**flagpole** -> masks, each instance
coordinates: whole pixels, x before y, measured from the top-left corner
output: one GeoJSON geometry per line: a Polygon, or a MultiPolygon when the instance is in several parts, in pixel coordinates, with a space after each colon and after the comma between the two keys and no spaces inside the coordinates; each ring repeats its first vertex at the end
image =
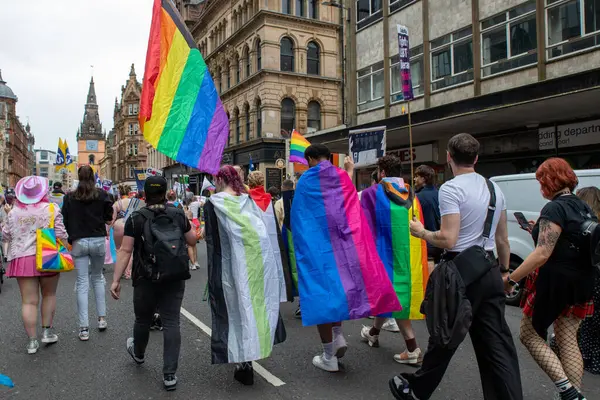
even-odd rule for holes
{"type": "MultiPolygon", "coordinates": [[[[411,182],[410,184],[413,189],[414,194],[414,168],[413,145],[412,126],[410,105],[411,101],[408,99],[407,104],[408,121],[409,137],[409,150],[410,160],[411,178],[411,182]]],[[[412,213],[411,218],[414,218],[414,207],[411,207],[412,213]]]]}

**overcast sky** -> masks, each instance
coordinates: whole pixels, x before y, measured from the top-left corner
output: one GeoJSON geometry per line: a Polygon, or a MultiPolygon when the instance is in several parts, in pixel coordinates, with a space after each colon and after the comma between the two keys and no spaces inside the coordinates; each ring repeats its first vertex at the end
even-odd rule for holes
{"type": "Polygon", "coordinates": [[[115,97],[121,95],[120,89],[128,78],[131,64],[135,63],[138,81],[142,82],[153,0],[0,0],[0,66],[3,78],[18,97],[17,112],[23,125],[29,120],[36,142],[34,147],[56,151],[59,136],[67,139],[71,153],[76,154],[76,133],[82,119],[93,65],[93,72],[101,122],[107,133],[113,126],[113,112],[115,97]]]}

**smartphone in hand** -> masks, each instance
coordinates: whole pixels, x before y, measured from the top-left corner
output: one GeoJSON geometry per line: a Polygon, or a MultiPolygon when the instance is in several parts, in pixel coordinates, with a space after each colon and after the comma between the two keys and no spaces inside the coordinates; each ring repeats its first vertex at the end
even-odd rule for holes
{"type": "Polygon", "coordinates": [[[525,217],[523,213],[519,212],[515,212],[514,215],[521,228],[529,232],[531,231],[533,227],[532,226],[525,217]]]}

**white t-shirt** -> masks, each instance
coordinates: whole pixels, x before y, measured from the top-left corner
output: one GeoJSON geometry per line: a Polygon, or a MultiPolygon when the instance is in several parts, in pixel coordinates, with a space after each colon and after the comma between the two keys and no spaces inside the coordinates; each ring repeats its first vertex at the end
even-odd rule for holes
{"type": "Polygon", "coordinates": [[[469,173],[458,176],[442,185],[439,191],[439,205],[441,216],[455,214],[460,214],[460,228],[458,240],[454,248],[447,250],[455,252],[460,252],[474,245],[483,245],[486,250],[495,250],[495,234],[502,210],[506,210],[506,205],[503,193],[498,186],[494,183],[496,198],[496,209],[492,223],[492,227],[489,238],[484,245],[482,236],[490,199],[490,193],[485,178],[477,173],[469,173]]]}
{"type": "Polygon", "coordinates": [[[189,208],[192,213],[194,219],[195,218],[199,218],[198,214],[200,206],[201,206],[200,202],[198,200],[194,200],[194,201],[190,203],[189,208]]]}

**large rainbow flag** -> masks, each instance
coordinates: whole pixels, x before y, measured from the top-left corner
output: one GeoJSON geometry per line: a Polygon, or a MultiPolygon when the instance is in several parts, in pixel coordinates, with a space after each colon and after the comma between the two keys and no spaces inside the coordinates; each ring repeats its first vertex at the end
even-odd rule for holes
{"type": "Polygon", "coordinates": [[[213,174],[217,173],[229,132],[228,119],[205,62],[197,47],[193,38],[172,2],[168,0],[154,0],[153,14],[147,53],[139,116],[140,126],[146,140],[160,152],[173,159],[188,166],[213,174]]]}
{"type": "Polygon", "coordinates": [[[308,163],[304,156],[305,149],[310,146],[310,142],[306,139],[298,132],[294,129],[291,136],[290,145],[290,149],[289,162],[302,163],[300,164],[308,165],[308,163]]]}
{"type": "Polygon", "coordinates": [[[361,195],[361,204],[371,229],[374,239],[377,244],[377,250],[400,302],[403,306],[403,310],[382,316],[408,320],[424,319],[424,315],[420,313],[420,307],[423,300],[429,275],[426,244],[424,240],[410,236],[409,223],[414,209],[414,216],[423,222],[423,218],[421,206],[417,198],[405,187],[401,187],[391,179],[370,187],[363,191],[361,195]]]}
{"type": "Polygon", "coordinates": [[[292,205],[291,218],[293,242],[295,251],[303,325],[322,324],[366,317],[401,310],[399,301],[376,249],[375,243],[351,180],[346,172],[327,161],[323,161],[318,165],[311,168],[302,175],[297,185],[292,205]]]}

